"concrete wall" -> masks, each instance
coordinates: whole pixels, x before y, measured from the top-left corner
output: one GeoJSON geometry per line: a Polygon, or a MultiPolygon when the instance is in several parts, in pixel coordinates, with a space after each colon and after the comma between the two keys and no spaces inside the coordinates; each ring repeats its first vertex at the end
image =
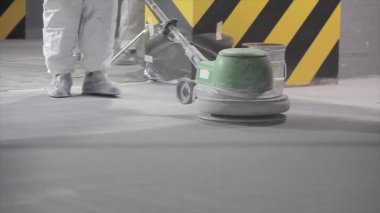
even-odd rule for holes
{"type": "Polygon", "coordinates": [[[340,54],[340,61],[339,78],[344,78],[369,75],[374,74],[380,74],[380,0],[342,0],[342,16],[341,31],[340,54]]]}
{"type": "MultiPolygon", "coordinates": [[[[342,0],[342,18],[341,31],[340,54],[340,63],[339,78],[345,78],[359,76],[364,76],[374,74],[380,74],[380,0],[342,0]]],[[[42,6],[43,0],[27,0],[27,6],[26,35],[28,39],[40,39],[42,35],[41,29],[42,25],[42,6]]]]}

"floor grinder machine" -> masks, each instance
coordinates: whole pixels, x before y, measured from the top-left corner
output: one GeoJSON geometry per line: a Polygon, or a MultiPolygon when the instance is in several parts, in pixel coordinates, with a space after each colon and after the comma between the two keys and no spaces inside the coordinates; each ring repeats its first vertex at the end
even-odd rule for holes
{"type": "Polygon", "coordinates": [[[196,75],[195,80],[187,79],[179,79],[176,88],[176,94],[179,101],[183,104],[188,104],[195,103],[200,114],[201,119],[226,122],[251,123],[276,123],[285,121],[285,116],[281,114],[289,110],[290,104],[288,97],[280,91],[273,88],[273,70],[269,59],[266,52],[262,50],[251,48],[231,48],[220,51],[215,61],[210,61],[187,39],[183,36],[176,26],[177,20],[168,18],[153,0],[145,0],[146,4],[161,23],[162,27],[162,34],[171,41],[181,44],[191,62],[196,68],[196,75]]]}
{"type": "MultiPolygon", "coordinates": [[[[199,118],[206,120],[228,122],[257,124],[261,125],[283,123],[287,118],[281,114],[289,110],[290,104],[288,97],[279,90],[273,87],[274,83],[273,70],[270,61],[266,52],[262,50],[253,48],[232,48],[221,50],[214,61],[209,60],[178,30],[177,25],[178,20],[168,18],[153,0],[145,0],[146,4],[161,23],[161,29],[160,33],[170,41],[180,44],[184,50],[186,55],[197,70],[195,80],[189,79],[179,79],[176,86],[176,94],[179,101],[183,104],[188,104],[195,103],[200,113],[199,118]]],[[[141,37],[143,37],[148,31],[151,37],[154,33],[153,25],[148,23],[145,29],[115,55],[112,59],[112,62],[141,37]]]]}

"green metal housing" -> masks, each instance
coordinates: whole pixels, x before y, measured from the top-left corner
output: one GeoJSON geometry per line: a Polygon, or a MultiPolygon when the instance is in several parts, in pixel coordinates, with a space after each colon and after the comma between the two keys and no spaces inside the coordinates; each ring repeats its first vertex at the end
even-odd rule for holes
{"type": "Polygon", "coordinates": [[[258,49],[250,48],[232,48],[223,50],[219,53],[215,61],[203,61],[199,63],[197,67],[196,80],[197,83],[203,83],[218,88],[242,90],[256,92],[264,92],[273,88],[273,77],[271,64],[266,52],[258,49]]]}

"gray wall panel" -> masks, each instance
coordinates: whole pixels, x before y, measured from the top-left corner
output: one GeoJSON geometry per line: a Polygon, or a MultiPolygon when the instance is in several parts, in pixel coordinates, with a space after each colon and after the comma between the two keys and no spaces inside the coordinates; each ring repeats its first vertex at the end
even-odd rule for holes
{"type": "Polygon", "coordinates": [[[374,74],[380,74],[380,0],[342,0],[342,17],[341,32],[340,55],[340,66],[339,77],[344,78],[369,75],[374,74]]]}
{"type": "Polygon", "coordinates": [[[43,0],[27,0],[26,3],[27,3],[26,24],[26,38],[29,39],[41,39],[42,37],[42,8],[43,0]]]}

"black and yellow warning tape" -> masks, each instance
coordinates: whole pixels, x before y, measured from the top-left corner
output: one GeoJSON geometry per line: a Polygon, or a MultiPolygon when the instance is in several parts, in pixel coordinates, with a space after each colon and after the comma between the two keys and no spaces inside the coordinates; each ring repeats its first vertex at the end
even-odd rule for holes
{"type": "MultiPolygon", "coordinates": [[[[208,33],[216,31],[216,23],[223,21],[223,33],[227,34],[233,37],[234,41],[234,46],[239,47],[242,43],[249,42],[280,43],[287,45],[286,56],[286,60],[288,67],[288,74],[287,85],[305,85],[310,84],[315,77],[323,77],[336,78],[338,74],[339,50],[340,28],[341,0],[307,0],[194,0],[156,0],[159,5],[169,17],[177,17],[180,21],[180,27],[187,29],[195,34],[200,33],[208,33]]],[[[148,15],[152,16],[151,11],[147,10],[148,15]]]]}
{"type": "Polygon", "coordinates": [[[15,37],[20,37],[20,33],[22,38],[25,34],[25,27],[26,5],[26,0],[1,0],[0,5],[0,40],[2,40],[7,38],[12,37],[13,34],[18,35],[15,37]],[[22,31],[20,32],[15,32],[17,31],[22,31]]]}

